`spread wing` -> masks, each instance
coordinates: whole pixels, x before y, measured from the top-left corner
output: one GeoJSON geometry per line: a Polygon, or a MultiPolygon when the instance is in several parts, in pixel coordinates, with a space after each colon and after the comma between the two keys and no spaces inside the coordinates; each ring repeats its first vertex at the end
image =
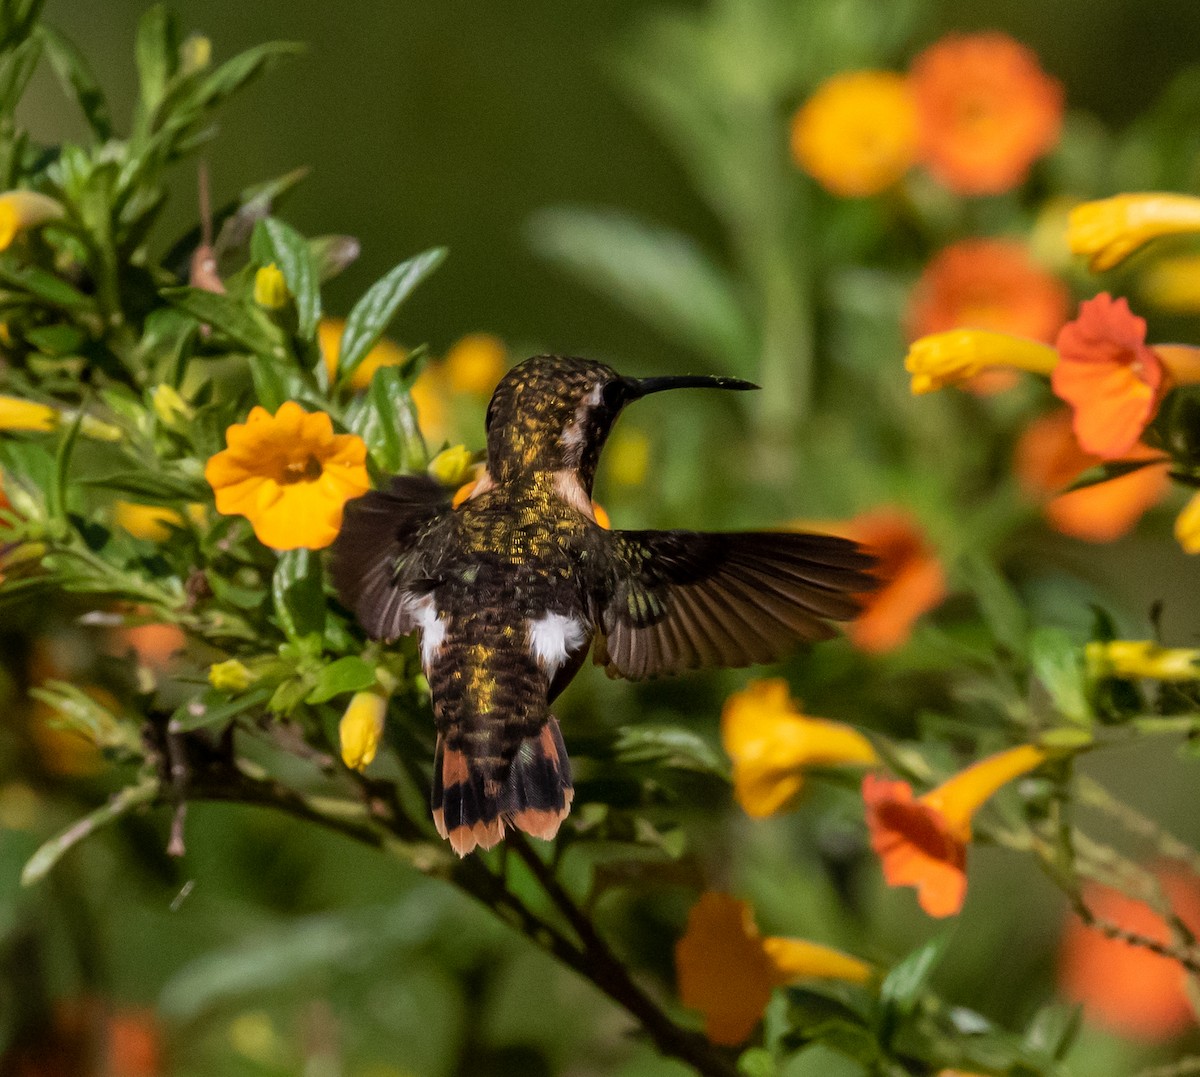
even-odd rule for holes
{"type": "Polygon", "coordinates": [[[860,611],[859,597],[878,586],[869,571],[876,561],[851,540],[825,535],[779,532],[713,534],[678,531],[614,532],[615,572],[607,599],[598,615],[597,661],[611,673],[635,679],[705,666],[742,666],[779,660],[799,643],[824,639],[836,634],[829,622],[851,619],[860,611]]]}
{"type": "Polygon", "coordinates": [[[447,491],[431,477],[419,475],[395,476],[386,491],[373,491],[347,504],[343,526],[333,546],[332,579],[342,602],[355,613],[366,632],[372,638],[390,640],[416,630],[418,612],[411,601],[413,587],[420,584],[421,568],[418,541],[429,533],[450,508],[447,491]]]}

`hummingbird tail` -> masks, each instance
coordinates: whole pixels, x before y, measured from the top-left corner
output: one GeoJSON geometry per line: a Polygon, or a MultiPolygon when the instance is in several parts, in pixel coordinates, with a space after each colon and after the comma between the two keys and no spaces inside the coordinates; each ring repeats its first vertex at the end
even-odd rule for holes
{"type": "Polygon", "coordinates": [[[570,809],[573,793],[570,765],[557,720],[550,715],[537,733],[521,741],[510,763],[506,780],[496,781],[490,759],[476,761],[466,752],[466,743],[451,748],[444,734],[438,734],[431,801],[435,827],[461,857],[480,847],[488,850],[502,840],[507,824],[542,840],[552,840],[570,809]]]}

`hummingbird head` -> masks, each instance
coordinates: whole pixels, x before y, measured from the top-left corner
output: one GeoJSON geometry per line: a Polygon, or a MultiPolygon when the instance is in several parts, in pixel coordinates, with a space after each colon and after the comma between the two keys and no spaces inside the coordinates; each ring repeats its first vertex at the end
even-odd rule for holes
{"type": "Polygon", "coordinates": [[[653,392],[676,388],[702,387],[741,390],[758,387],[741,379],[706,376],[655,377],[640,379],[622,376],[603,363],[580,358],[537,355],[511,369],[496,388],[487,411],[488,473],[499,482],[538,471],[573,472],[589,497],[600,451],[617,416],[627,404],[653,392]]]}

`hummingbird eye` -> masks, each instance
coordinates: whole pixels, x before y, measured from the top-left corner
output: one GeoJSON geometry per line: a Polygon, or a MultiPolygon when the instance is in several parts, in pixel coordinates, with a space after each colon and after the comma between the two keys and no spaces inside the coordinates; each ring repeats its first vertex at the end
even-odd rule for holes
{"type": "Polygon", "coordinates": [[[607,383],[603,388],[601,395],[601,401],[605,409],[611,412],[620,411],[628,401],[629,397],[625,384],[620,380],[615,380],[607,383]]]}

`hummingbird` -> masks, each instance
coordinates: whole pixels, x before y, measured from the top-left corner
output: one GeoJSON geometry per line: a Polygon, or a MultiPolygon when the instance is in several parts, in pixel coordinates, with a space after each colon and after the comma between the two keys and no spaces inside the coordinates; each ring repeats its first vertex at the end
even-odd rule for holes
{"type": "Polygon", "coordinates": [[[486,411],[486,466],[466,500],[454,508],[447,489],[428,475],[399,474],[386,487],[349,502],[333,551],[333,579],[341,599],[372,639],[388,641],[419,631],[420,661],[431,692],[437,735],[431,798],[434,826],[460,856],[498,844],[510,826],[547,841],[555,836],[574,798],[571,771],[559,724],[548,708],[584,663],[588,649],[611,676],[640,679],[702,667],[737,667],[780,660],[798,644],[832,637],[832,622],[851,619],[875,584],[872,557],[849,539],[795,532],[704,533],[681,530],[609,530],[597,523],[591,492],[601,449],[621,409],[648,394],[684,388],[757,389],[751,382],[719,376],[625,377],[599,361],[542,354],[516,365],[500,381],[486,411]]]}

